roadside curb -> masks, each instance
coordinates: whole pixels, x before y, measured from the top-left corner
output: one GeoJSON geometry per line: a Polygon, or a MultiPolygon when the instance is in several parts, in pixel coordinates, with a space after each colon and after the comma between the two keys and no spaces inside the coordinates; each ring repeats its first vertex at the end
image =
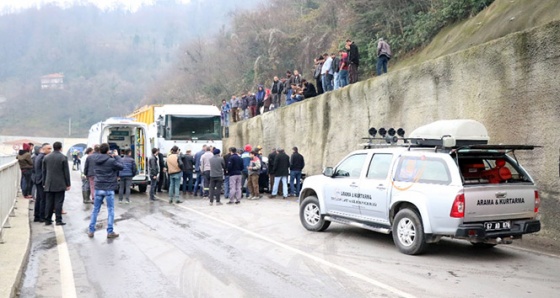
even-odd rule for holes
{"type": "Polygon", "coordinates": [[[29,200],[18,197],[16,204],[16,209],[14,210],[15,216],[10,218],[10,228],[5,229],[4,236],[5,243],[0,245],[0,297],[17,297],[21,283],[24,269],[26,265],[29,256],[31,240],[31,235],[29,219],[29,210],[32,206],[29,200]]]}

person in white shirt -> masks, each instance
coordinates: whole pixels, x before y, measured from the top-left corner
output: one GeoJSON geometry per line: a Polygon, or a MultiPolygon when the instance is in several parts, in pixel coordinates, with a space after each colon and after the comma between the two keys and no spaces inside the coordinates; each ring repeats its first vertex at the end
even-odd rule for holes
{"type": "Polygon", "coordinates": [[[325,61],[322,66],[321,72],[322,78],[322,85],[324,92],[332,91],[333,89],[333,73],[332,75],[331,70],[333,59],[326,52],[323,56],[325,60],[325,61]]]}

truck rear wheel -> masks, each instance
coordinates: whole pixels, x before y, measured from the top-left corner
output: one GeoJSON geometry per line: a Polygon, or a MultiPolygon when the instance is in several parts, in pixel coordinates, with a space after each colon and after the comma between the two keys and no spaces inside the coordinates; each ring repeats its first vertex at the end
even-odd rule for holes
{"type": "Polygon", "coordinates": [[[326,230],[329,226],[331,222],[325,220],[323,215],[321,214],[320,205],[316,196],[310,196],[306,197],[300,206],[300,220],[302,224],[307,230],[314,231],[322,231],[326,230]]]}
{"type": "Polygon", "coordinates": [[[147,185],[138,185],[139,192],[144,193],[145,193],[147,189],[147,185]]]}
{"type": "Polygon", "coordinates": [[[400,252],[410,255],[415,255],[423,253],[427,247],[422,222],[419,215],[411,209],[406,208],[399,211],[395,217],[393,222],[392,233],[394,242],[400,252]]]}

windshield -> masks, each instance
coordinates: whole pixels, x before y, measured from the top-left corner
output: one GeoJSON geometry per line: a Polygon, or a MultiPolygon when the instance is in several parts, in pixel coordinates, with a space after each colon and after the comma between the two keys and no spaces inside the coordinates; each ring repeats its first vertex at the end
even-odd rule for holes
{"type": "Polygon", "coordinates": [[[194,140],[216,140],[221,139],[221,133],[220,116],[180,116],[170,115],[166,117],[168,130],[166,137],[167,140],[183,140],[187,139],[194,140]]]}

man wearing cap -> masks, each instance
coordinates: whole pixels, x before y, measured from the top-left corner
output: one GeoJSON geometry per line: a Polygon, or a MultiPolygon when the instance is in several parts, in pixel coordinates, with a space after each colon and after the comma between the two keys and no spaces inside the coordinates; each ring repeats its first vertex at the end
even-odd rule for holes
{"type": "Polygon", "coordinates": [[[285,152],[283,148],[278,148],[278,153],[274,160],[274,164],[273,166],[275,178],[274,179],[274,186],[270,198],[275,198],[278,192],[278,185],[282,180],[283,188],[283,198],[285,199],[288,193],[287,184],[287,180],[289,173],[289,169],[290,163],[289,156],[285,152]]]}
{"type": "Polygon", "coordinates": [[[251,161],[248,167],[248,187],[252,195],[251,200],[255,200],[260,199],[259,190],[259,176],[261,167],[261,163],[259,158],[257,149],[250,152],[251,161]]]}
{"type": "Polygon", "coordinates": [[[290,159],[290,196],[299,196],[301,188],[301,174],[303,169],[305,165],[304,158],[298,151],[298,147],[292,147],[293,153],[290,159]],[[294,186],[294,181],[295,180],[295,185],[294,186]]]}
{"type": "Polygon", "coordinates": [[[209,174],[210,178],[209,189],[210,205],[212,206],[215,199],[217,205],[223,205],[220,201],[220,196],[223,182],[224,178],[225,164],[224,159],[220,155],[220,150],[216,148],[213,151],[213,157],[209,159],[210,168],[210,172],[209,174]]]}

